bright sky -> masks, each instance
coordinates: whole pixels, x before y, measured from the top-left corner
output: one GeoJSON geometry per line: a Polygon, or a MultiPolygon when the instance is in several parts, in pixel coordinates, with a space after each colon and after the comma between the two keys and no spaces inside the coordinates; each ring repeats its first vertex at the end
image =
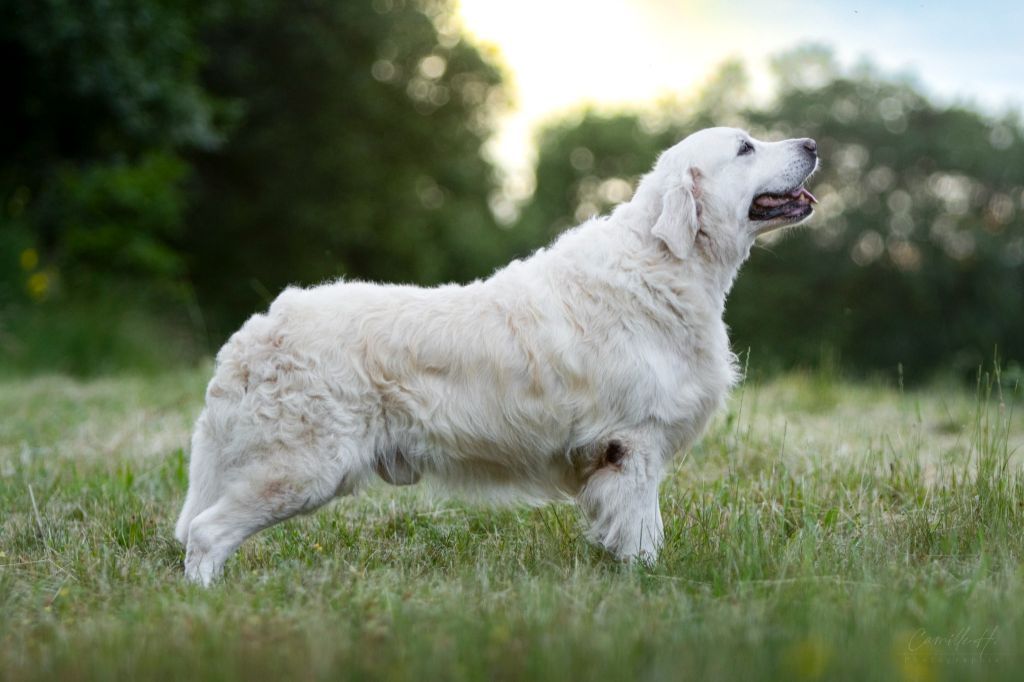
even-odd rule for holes
{"type": "Polygon", "coordinates": [[[613,107],[643,104],[666,94],[687,95],[726,58],[741,57],[753,75],[755,92],[765,94],[771,91],[765,58],[794,46],[811,42],[831,45],[842,64],[849,65],[866,56],[886,72],[913,73],[926,90],[944,100],[971,100],[996,113],[1024,102],[1024,1],[933,2],[864,0],[860,2],[760,0],[459,0],[463,26],[477,42],[495,46],[511,77],[517,106],[503,121],[491,152],[513,177],[528,175],[533,156],[532,135],[539,123],[584,102],[613,107]]]}

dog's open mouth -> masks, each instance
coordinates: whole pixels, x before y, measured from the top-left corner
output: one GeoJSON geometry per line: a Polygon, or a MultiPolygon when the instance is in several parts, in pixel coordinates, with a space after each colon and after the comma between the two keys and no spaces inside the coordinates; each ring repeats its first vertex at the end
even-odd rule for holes
{"type": "Polygon", "coordinates": [[[751,220],[760,221],[776,221],[781,224],[801,220],[813,212],[813,204],[817,203],[817,198],[801,185],[785,193],[765,193],[756,196],[751,204],[748,215],[751,220]]]}

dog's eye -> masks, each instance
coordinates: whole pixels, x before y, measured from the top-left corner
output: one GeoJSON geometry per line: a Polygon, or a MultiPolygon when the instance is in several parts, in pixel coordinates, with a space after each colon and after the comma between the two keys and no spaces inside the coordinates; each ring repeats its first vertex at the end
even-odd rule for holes
{"type": "Polygon", "coordinates": [[[752,144],[747,141],[743,141],[740,147],[738,152],[738,156],[746,155],[754,152],[755,150],[752,144]]]}

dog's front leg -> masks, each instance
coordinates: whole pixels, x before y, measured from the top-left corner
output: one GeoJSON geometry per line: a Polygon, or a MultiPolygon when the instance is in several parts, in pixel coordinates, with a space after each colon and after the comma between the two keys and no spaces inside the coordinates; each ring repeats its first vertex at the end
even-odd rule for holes
{"type": "Polygon", "coordinates": [[[600,450],[594,467],[576,498],[589,522],[588,537],[623,560],[638,560],[649,564],[656,559],[663,541],[663,526],[658,497],[658,489],[665,470],[661,452],[637,439],[610,439],[600,450]]]}

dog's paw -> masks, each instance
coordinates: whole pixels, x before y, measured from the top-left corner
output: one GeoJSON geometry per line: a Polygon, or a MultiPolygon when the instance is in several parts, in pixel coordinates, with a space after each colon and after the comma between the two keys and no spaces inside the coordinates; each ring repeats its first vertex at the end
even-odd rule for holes
{"type": "Polygon", "coordinates": [[[184,575],[186,580],[191,583],[199,585],[205,588],[211,585],[218,575],[218,571],[214,561],[211,560],[208,554],[194,551],[187,552],[184,564],[184,575]]]}
{"type": "Polygon", "coordinates": [[[649,542],[641,546],[625,551],[613,551],[616,557],[621,561],[628,564],[646,567],[650,567],[656,563],[660,552],[660,543],[649,542]]]}

